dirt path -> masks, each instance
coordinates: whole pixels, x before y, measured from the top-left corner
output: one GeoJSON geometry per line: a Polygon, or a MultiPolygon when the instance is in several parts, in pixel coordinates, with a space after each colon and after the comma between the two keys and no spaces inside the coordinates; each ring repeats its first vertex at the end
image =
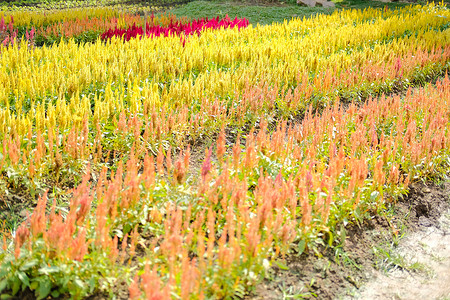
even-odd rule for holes
{"type": "MultiPolygon", "coordinates": [[[[450,209],[446,208],[438,219],[429,218],[426,213],[418,218],[418,224],[414,232],[409,233],[399,244],[393,252],[391,258],[386,258],[386,263],[390,259],[396,261],[398,265],[393,265],[388,268],[387,272],[382,270],[373,272],[373,278],[366,284],[354,293],[354,297],[347,297],[344,299],[450,299],[450,209]]],[[[431,200],[436,196],[431,193],[425,196],[431,200]]],[[[424,203],[436,204],[431,201],[424,203]]]]}

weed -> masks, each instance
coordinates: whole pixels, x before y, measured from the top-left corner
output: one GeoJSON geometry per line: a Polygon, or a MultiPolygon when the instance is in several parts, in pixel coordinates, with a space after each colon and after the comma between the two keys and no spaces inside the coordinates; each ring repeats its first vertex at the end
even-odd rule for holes
{"type": "Polygon", "coordinates": [[[392,242],[391,244],[387,244],[380,246],[376,246],[371,249],[377,258],[376,267],[385,271],[388,272],[399,269],[409,272],[426,272],[430,277],[431,269],[427,265],[419,262],[410,262],[405,256],[401,254],[395,249],[396,245],[392,242]]]}
{"type": "MultiPolygon", "coordinates": [[[[316,297],[318,296],[314,293],[309,291],[305,291],[305,287],[296,288],[295,286],[289,285],[291,286],[286,286],[284,282],[283,284],[279,285],[278,286],[282,294],[282,299],[285,300],[294,299],[298,300],[303,299],[311,299],[312,297],[316,297]]],[[[314,283],[312,282],[311,282],[310,286],[314,283]]]]}
{"type": "Polygon", "coordinates": [[[355,262],[355,260],[351,258],[349,254],[345,251],[344,251],[342,247],[337,247],[333,250],[335,250],[335,260],[338,265],[342,265],[346,267],[350,267],[353,269],[358,270],[362,270],[363,267],[359,264],[355,262]]]}

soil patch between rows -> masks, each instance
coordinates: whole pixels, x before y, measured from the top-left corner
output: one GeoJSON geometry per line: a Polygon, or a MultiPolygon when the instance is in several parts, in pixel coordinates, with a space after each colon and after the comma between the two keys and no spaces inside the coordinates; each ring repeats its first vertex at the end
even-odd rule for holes
{"type": "Polygon", "coordinates": [[[450,296],[450,232],[450,180],[439,184],[414,183],[405,197],[392,205],[384,216],[375,216],[360,226],[353,225],[346,229],[346,239],[342,247],[324,249],[322,258],[312,254],[297,256],[291,255],[286,258],[286,268],[281,268],[274,264],[270,271],[270,276],[257,286],[252,295],[248,296],[246,300],[305,299],[446,299],[450,296]]]}

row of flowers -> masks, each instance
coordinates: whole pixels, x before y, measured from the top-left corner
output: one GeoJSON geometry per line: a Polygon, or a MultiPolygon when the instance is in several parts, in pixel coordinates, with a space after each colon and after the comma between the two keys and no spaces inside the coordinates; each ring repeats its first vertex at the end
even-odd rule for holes
{"type": "MultiPolygon", "coordinates": [[[[282,121],[271,134],[265,122],[250,130],[243,148],[239,137],[230,145],[224,130],[219,134],[215,150],[207,149],[202,167],[192,176],[200,178],[195,184],[188,175],[190,160],[189,147],[172,158],[172,151],[160,149],[156,156],[146,153],[144,149],[133,148],[127,160],[119,162],[116,169],[95,171],[87,166],[81,183],[71,193],[68,210],[58,210],[55,201],[50,213],[46,213],[48,194],[40,198],[34,212],[17,230],[14,240],[4,242],[5,248],[0,254],[0,288],[6,293],[29,287],[40,298],[68,293],[74,298],[84,297],[99,289],[111,289],[117,282],[101,278],[119,278],[129,283],[129,298],[170,299],[174,297],[185,299],[225,298],[243,295],[250,286],[261,280],[270,266],[282,256],[292,252],[317,251],[320,243],[337,244],[347,222],[360,222],[370,217],[405,193],[410,182],[422,177],[446,173],[450,156],[450,80],[446,77],[435,86],[415,91],[408,90],[405,97],[393,96],[370,100],[360,106],[351,104],[346,110],[338,103],[324,110],[321,117],[308,112],[301,124],[290,126],[282,121]]],[[[82,131],[69,138],[64,146],[76,149],[85,137],[82,131]]],[[[47,149],[38,145],[36,149],[45,155],[47,149]]],[[[58,153],[52,158],[58,162],[58,153]]]]}
{"type": "MultiPolygon", "coordinates": [[[[448,29],[442,29],[446,18],[437,18],[438,14],[446,15],[447,11],[433,11],[424,7],[405,15],[403,22],[398,23],[398,17],[387,18],[379,17],[368,23],[364,21],[365,17],[362,13],[358,24],[358,13],[344,13],[310,20],[293,20],[287,24],[226,30],[219,33],[206,31],[200,36],[192,35],[184,48],[178,37],[136,40],[123,44],[121,39],[113,39],[107,44],[98,43],[78,45],[70,41],[55,45],[52,49],[40,48],[29,51],[25,47],[3,48],[0,75],[0,107],[6,107],[14,102],[16,115],[36,108],[37,99],[49,102],[48,95],[59,95],[66,102],[73,98],[81,97],[76,102],[89,93],[96,93],[102,101],[95,101],[95,107],[107,104],[111,95],[117,92],[123,97],[120,101],[132,106],[131,113],[142,110],[146,101],[158,106],[176,107],[185,104],[190,106],[204,98],[236,99],[230,103],[236,103],[245,85],[256,86],[267,82],[280,93],[286,93],[291,89],[291,96],[299,101],[282,103],[278,106],[290,114],[294,110],[302,111],[309,103],[333,100],[335,96],[346,96],[352,92],[388,91],[397,81],[405,79],[404,84],[412,81],[423,72],[425,77],[446,65],[448,52],[448,29]],[[50,58],[43,59],[50,50],[50,58]],[[124,85],[123,89],[115,90],[124,85]]],[[[104,110],[98,117],[110,119],[111,113],[104,110]]]]}
{"type": "MultiPolygon", "coordinates": [[[[50,46],[63,40],[68,40],[72,39],[76,42],[81,44],[96,42],[104,31],[121,30],[125,31],[129,24],[134,24],[133,27],[143,26],[145,20],[138,14],[128,14],[95,16],[84,16],[84,18],[69,18],[66,20],[59,20],[38,26],[34,25],[33,21],[25,26],[17,22],[13,15],[6,17],[1,14],[0,41],[5,46],[11,45],[23,38],[30,45],[41,46],[45,45],[50,46]]],[[[156,16],[153,13],[147,20],[147,27],[162,27],[173,26],[174,23],[180,26],[190,21],[185,17],[178,18],[172,14],[163,14],[156,16]]],[[[74,17],[78,17],[77,13],[74,17]]]]}
{"type": "Polygon", "coordinates": [[[101,18],[120,17],[121,13],[118,9],[106,6],[101,6],[99,7],[89,7],[72,9],[56,10],[51,10],[31,11],[27,10],[15,11],[1,11],[0,16],[4,17],[8,22],[13,19],[17,27],[26,27],[30,29],[33,27],[37,28],[46,27],[53,24],[80,19],[89,18],[101,18]]]}
{"type": "MultiPolygon", "coordinates": [[[[99,163],[108,151],[126,155],[132,147],[152,149],[155,154],[160,144],[181,147],[187,143],[218,131],[221,127],[245,127],[265,119],[270,121],[302,115],[311,104],[316,110],[328,106],[339,97],[356,101],[395,89],[405,89],[412,84],[418,84],[445,73],[449,66],[450,50],[447,31],[432,30],[433,26],[440,26],[439,18],[431,18],[426,6],[417,11],[417,19],[406,17],[405,27],[427,27],[414,36],[402,37],[382,44],[367,37],[382,40],[392,32],[378,33],[386,26],[390,27],[392,20],[379,19],[383,26],[372,20],[370,25],[378,30],[367,31],[365,22],[355,26],[353,32],[347,30],[347,12],[314,20],[294,21],[288,24],[265,27],[223,30],[218,32],[206,31],[200,36],[192,35],[184,48],[177,37],[124,41],[114,38],[107,44],[78,45],[64,42],[51,48],[39,48],[29,51],[26,46],[4,48],[0,65],[0,139],[6,143],[1,151],[3,160],[0,170],[10,175],[2,177],[2,181],[12,189],[25,186],[36,194],[45,189],[48,178],[53,173],[56,142],[54,137],[61,136],[59,143],[73,139],[77,133],[84,132],[84,141],[75,148],[68,146],[60,153],[62,165],[71,170],[66,178],[79,178],[80,166],[76,161],[94,157],[99,163]],[[316,24],[342,21],[342,28],[337,29],[342,36],[322,33],[330,30],[316,24]],[[285,37],[306,28],[312,28],[314,23],[318,31],[291,41],[285,37]],[[35,150],[36,144],[51,145],[52,157],[35,150]],[[356,51],[348,45],[354,40],[346,40],[351,35],[360,41],[362,50],[356,51]],[[321,47],[309,44],[311,34],[321,47]],[[16,147],[23,155],[14,155],[16,147]],[[100,137],[94,145],[89,140],[100,137]]],[[[367,12],[361,13],[352,12],[348,20],[367,18],[367,12]]]]}
{"type": "Polygon", "coordinates": [[[182,36],[180,35],[188,36],[194,34],[200,35],[201,31],[209,29],[230,28],[236,27],[239,29],[247,27],[249,25],[249,21],[244,18],[240,19],[236,18],[231,20],[228,14],[225,18],[221,19],[218,17],[210,19],[204,18],[185,23],[178,21],[173,21],[169,24],[167,26],[153,25],[146,23],[145,28],[145,34],[143,27],[134,24],[130,27],[125,29],[119,28],[109,29],[101,35],[101,40],[108,40],[114,37],[122,38],[126,41],[139,36],[156,37],[162,36],[166,37],[175,35],[176,36],[182,36]]]}
{"type": "MultiPolygon", "coordinates": [[[[19,40],[18,29],[14,28],[13,24],[14,22],[12,17],[11,21],[7,24],[5,21],[4,17],[2,16],[0,20],[0,42],[3,47],[6,47],[10,45],[14,45],[15,42],[16,44],[19,40]]],[[[35,32],[34,28],[31,28],[31,30],[26,30],[23,38],[27,42],[29,47],[34,46],[35,32]]]]}
{"type": "Polygon", "coordinates": [[[0,47],[0,198],[26,192],[30,202],[40,199],[35,210],[17,230],[5,232],[0,253],[0,292],[15,294],[28,287],[40,298],[70,293],[76,299],[117,284],[110,278],[121,278],[129,284],[130,297],[223,298],[241,295],[264,275],[267,269],[281,254],[312,249],[326,237],[336,236],[343,220],[362,220],[405,191],[409,182],[423,176],[443,173],[449,156],[449,78],[432,87],[413,93],[409,90],[404,98],[394,97],[370,100],[359,107],[352,103],[345,112],[338,100],[362,101],[372,96],[426,82],[448,71],[450,58],[449,38],[446,19],[450,14],[447,9],[432,5],[411,7],[395,12],[374,10],[337,12],[333,14],[267,26],[236,27],[225,30],[205,30],[189,35],[189,43],[180,43],[180,37],[170,34],[165,38],[131,39],[124,44],[122,37],[112,37],[109,42],[82,44],[63,40],[55,46],[29,49],[24,40],[11,47],[0,47]],[[215,149],[207,149],[200,171],[191,170],[189,144],[219,134],[215,149]],[[302,124],[288,126],[287,121],[302,116],[302,124]],[[224,135],[234,130],[248,132],[247,136],[224,135]],[[312,110],[324,111],[322,116],[313,116],[312,110]],[[58,205],[46,212],[54,200],[58,205]],[[68,199],[68,207],[60,207],[68,199]]]}

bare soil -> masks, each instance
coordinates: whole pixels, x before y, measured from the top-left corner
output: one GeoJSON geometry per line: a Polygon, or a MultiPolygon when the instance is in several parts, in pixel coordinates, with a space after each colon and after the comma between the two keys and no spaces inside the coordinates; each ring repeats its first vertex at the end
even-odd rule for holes
{"type": "MultiPolygon", "coordinates": [[[[448,194],[440,194],[425,187],[421,192],[424,200],[416,205],[414,222],[410,227],[413,231],[404,238],[393,252],[394,258],[401,258],[404,262],[401,267],[392,266],[386,271],[373,271],[372,278],[360,289],[355,291],[352,296],[344,299],[450,299],[450,210],[448,204],[448,194]],[[447,201],[443,203],[439,202],[438,197],[447,201]]],[[[447,182],[447,193],[450,185],[447,182]]]]}
{"type": "Polygon", "coordinates": [[[391,211],[384,216],[377,216],[367,221],[361,226],[352,226],[347,229],[347,236],[343,247],[338,249],[324,249],[322,258],[312,254],[304,254],[299,257],[291,255],[286,260],[286,268],[281,269],[277,266],[272,267],[271,278],[265,280],[257,286],[252,295],[248,296],[246,300],[273,299],[430,299],[450,299],[450,181],[439,184],[430,184],[416,183],[412,185],[409,194],[391,207],[391,211]]]}

